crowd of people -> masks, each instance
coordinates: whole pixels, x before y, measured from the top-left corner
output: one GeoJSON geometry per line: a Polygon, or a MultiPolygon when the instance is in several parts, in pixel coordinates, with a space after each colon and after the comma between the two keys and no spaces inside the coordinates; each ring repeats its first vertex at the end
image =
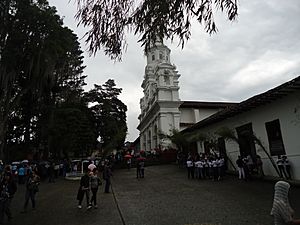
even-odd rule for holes
{"type": "MultiPolygon", "coordinates": [[[[189,153],[186,160],[185,164],[187,168],[188,174],[188,179],[211,179],[214,181],[220,181],[224,177],[226,168],[225,160],[223,156],[219,156],[215,154],[193,154],[189,153]]],[[[177,157],[177,158],[179,166],[181,166],[183,156],[182,156],[177,157]]]]}
{"type": "MultiPolygon", "coordinates": [[[[25,199],[22,213],[26,213],[30,201],[33,211],[36,207],[36,195],[39,191],[39,185],[41,181],[41,177],[45,178],[49,177],[48,182],[54,182],[54,177],[64,176],[68,169],[71,165],[64,166],[64,163],[51,163],[44,165],[25,163],[9,165],[4,165],[0,160],[0,225],[3,224],[5,215],[9,221],[12,218],[11,203],[18,188],[18,185],[25,185],[25,199]],[[43,174],[43,168],[47,168],[47,173],[43,174]]],[[[78,207],[80,210],[85,197],[87,209],[98,208],[97,197],[99,186],[102,185],[102,180],[105,182],[104,193],[110,193],[111,180],[112,174],[112,163],[108,158],[96,165],[91,160],[84,169],[85,173],[81,178],[77,195],[78,207]]],[[[177,157],[177,161],[180,166],[182,162],[186,166],[188,179],[210,179],[214,181],[219,181],[223,179],[227,167],[225,159],[222,155],[214,154],[193,154],[189,153],[186,157],[184,163],[183,155],[177,157]]],[[[288,183],[284,181],[280,181],[275,184],[274,200],[271,214],[274,218],[275,224],[287,224],[288,221],[292,224],[300,224],[299,220],[293,219],[293,210],[290,208],[288,200],[288,192],[290,187],[288,183]]],[[[236,163],[239,175],[239,179],[244,180],[249,180],[254,173],[264,177],[261,157],[258,155],[253,159],[250,154],[244,157],[238,156],[236,163]]],[[[286,156],[278,156],[277,165],[281,178],[291,179],[290,165],[286,156]]],[[[144,172],[145,162],[143,157],[137,158],[136,178],[144,178],[144,172]]]]}
{"type": "Polygon", "coordinates": [[[256,155],[255,159],[250,155],[248,155],[243,157],[239,156],[238,157],[237,161],[236,159],[236,164],[238,169],[239,179],[242,180],[251,180],[253,175],[256,174],[260,177],[264,177],[263,166],[262,160],[260,156],[258,155],[256,155]]]}
{"type": "MultiPolygon", "coordinates": [[[[54,182],[54,179],[60,176],[65,176],[67,171],[72,171],[71,165],[69,165],[62,163],[51,162],[47,164],[31,163],[28,162],[24,163],[5,165],[0,160],[0,225],[2,224],[6,216],[8,220],[12,220],[11,204],[15,194],[17,191],[20,185],[25,186],[25,193],[22,213],[26,213],[30,202],[32,210],[35,210],[36,206],[36,195],[39,191],[39,186],[42,179],[47,182],[54,182]]],[[[110,188],[112,172],[112,164],[107,159],[97,166],[91,162],[85,170],[85,174],[81,177],[79,191],[78,189],[77,200],[79,201],[78,208],[82,208],[82,202],[85,196],[88,210],[93,207],[97,209],[97,193],[100,185],[102,185],[102,179],[105,181],[104,193],[110,193],[110,188]],[[102,173],[102,177],[98,175],[102,173]]]]}
{"type": "MultiPolygon", "coordinates": [[[[263,164],[261,157],[257,154],[254,160],[251,155],[248,155],[244,157],[238,156],[238,159],[236,160],[237,168],[238,166],[239,179],[247,180],[251,179],[253,174],[257,174],[260,178],[264,177],[263,164]]],[[[279,173],[280,178],[291,179],[292,179],[291,172],[291,166],[288,159],[287,160],[287,156],[283,155],[283,156],[279,155],[277,160],[276,162],[279,173]]]]}
{"type": "MultiPolygon", "coordinates": [[[[25,183],[25,179],[30,172],[34,170],[36,171],[41,179],[42,180],[46,180],[47,178],[49,182],[55,182],[55,179],[61,176],[65,177],[67,172],[70,172],[72,169],[72,162],[69,160],[64,159],[66,160],[60,160],[40,161],[36,161],[30,162],[26,160],[22,162],[14,162],[10,165],[11,171],[18,184],[23,184],[25,183]]],[[[1,166],[3,170],[3,166],[4,165],[0,166],[0,172],[1,170],[1,166]]]]}
{"type": "MultiPolygon", "coordinates": [[[[193,154],[189,153],[185,156],[181,151],[177,155],[177,164],[181,167],[187,167],[188,179],[211,179],[215,181],[221,180],[224,176],[227,168],[227,163],[222,155],[216,154],[197,153],[193,154]]],[[[238,174],[238,179],[247,181],[252,179],[253,175],[255,175],[262,179],[265,176],[263,168],[263,162],[259,154],[253,157],[249,154],[245,156],[238,156],[234,166],[237,168],[238,174]]],[[[277,165],[279,173],[281,178],[292,179],[291,172],[291,167],[289,161],[285,155],[283,156],[278,156],[277,165]]]]}

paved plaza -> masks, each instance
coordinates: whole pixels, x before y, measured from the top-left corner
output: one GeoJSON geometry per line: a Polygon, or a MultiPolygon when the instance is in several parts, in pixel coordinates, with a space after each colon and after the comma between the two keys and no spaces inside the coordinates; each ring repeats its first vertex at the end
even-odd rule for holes
{"type": "MultiPolygon", "coordinates": [[[[112,187],[113,193],[103,194],[103,185],[98,194],[99,208],[87,211],[84,203],[82,209],[77,209],[76,195],[80,181],[71,181],[60,179],[55,183],[42,183],[37,198],[37,209],[33,211],[29,208],[27,213],[21,214],[24,198],[24,186],[20,186],[12,204],[14,219],[6,224],[19,225],[111,225],[197,225],[203,224],[218,225],[267,225],[272,224],[272,219],[269,215],[272,204],[273,192],[273,182],[257,181],[246,182],[237,180],[235,176],[227,176],[222,182],[214,182],[210,180],[188,180],[186,171],[174,165],[145,167],[146,177],[139,180],[135,178],[135,169],[114,171],[113,183],[112,187]]],[[[296,217],[300,218],[300,188],[292,187],[290,195],[291,203],[296,212],[296,217]]]]}

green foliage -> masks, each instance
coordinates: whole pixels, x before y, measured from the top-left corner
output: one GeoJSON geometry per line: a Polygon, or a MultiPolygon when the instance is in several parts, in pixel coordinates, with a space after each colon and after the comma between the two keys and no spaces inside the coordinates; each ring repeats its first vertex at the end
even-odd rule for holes
{"type": "Polygon", "coordinates": [[[84,0],[76,0],[78,4],[78,11],[76,17],[80,22],[78,23],[91,28],[86,34],[90,52],[95,54],[97,50],[101,49],[113,59],[121,59],[122,50],[126,47],[126,33],[129,31],[140,36],[140,41],[146,50],[156,41],[157,37],[161,39],[165,38],[172,40],[179,38],[182,48],[191,35],[191,25],[192,19],[196,19],[200,24],[204,26],[206,32],[211,34],[218,31],[214,19],[214,10],[225,11],[229,20],[235,20],[238,14],[237,6],[238,0],[179,0],[144,0],[140,1],[136,0],[98,0],[94,1],[84,0]]]}
{"type": "Polygon", "coordinates": [[[85,94],[85,99],[91,106],[90,108],[95,118],[96,124],[97,133],[100,138],[104,148],[108,151],[115,149],[120,149],[123,145],[125,141],[127,130],[126,115],[127,107],[118,97],[123,89],[117,88],[114,80],[110,79],[102,85],[94,85],[94,89],[91,90],[85,94]]]}
{"type": "Polygon", "coordinates": [[[239,144],[239,140],[237,136],[235,134],[234,130],[231,129],[227,127],[222,127],[216,131],[216,134],[224,138],[225,140],[229,141],[233,141],[237,143],[238,144],[239,144]]]}
{"type": "Polygon", "coordinates": [[[17,144],[22,145],[23,149],[44,148],[48,147],[49,129],[55,127],[52,120],[52,112],[59,110],[62,104],[67,102],[76,104],[82,102],[81,97],[83,94],[84,78],[87,77],[82,74],[84,68],[82,52],[76,35],[68,28],[63,26],[62,19],[58,16],[55,8],[49,6],[46,0],[4,0],[0,2],[0,150],[2,154],[6,144],[8,148],[17,144]]]}
{"type": "Polygon", "coordinates": [[[54,110],[50,127],[49,138],[49,148],[52,153],[57,157],[68,156],[71,151],[75,156],[85,156],[89,155],[91,149],[95,146],[96,142],[96,131],[93,125],[89,109],[85,106],[75,105],[70,105],[66,104],[61,106],[60,108],[54,110]]]}
{"type": "Polygon", "coordinates": [[[189,140],[190,142],[194,142],[197,141],[201,143],[203,143],[209,140],[210,139],[209,135],[208,135],[204,133],[198,132],[197,131],[195,132],[191,134],[190,133],[189,140]]]}
{"type": "Polygon", "coordinates": [[[172,129],[171,131],[170,129],[170,134],[165,134],[161,132],[159,132],[159,137],[162,139],[169,139],[172,143],[176,145],[177,149],[182,151],[186,149],[188,149],[189,143],[187,134],[184,134],[179,131],[176,129],[172,129]]]}

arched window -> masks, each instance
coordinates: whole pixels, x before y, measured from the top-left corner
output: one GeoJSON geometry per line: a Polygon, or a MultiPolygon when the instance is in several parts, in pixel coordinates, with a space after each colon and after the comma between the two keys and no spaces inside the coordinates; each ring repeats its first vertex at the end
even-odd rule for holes
{"type": "Polygon", "coordinates": [[[155,55],[152,55],[152,61],[156,60],[155,59],[155,55]]]}

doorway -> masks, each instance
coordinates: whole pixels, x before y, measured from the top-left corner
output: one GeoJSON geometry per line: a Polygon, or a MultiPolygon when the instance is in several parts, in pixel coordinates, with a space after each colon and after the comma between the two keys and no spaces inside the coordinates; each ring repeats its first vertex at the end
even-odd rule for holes
{"type": "Polygon", "coordinates": [[[247,123],[249,124],[246,124],[236,128],[237,133],[239,142],[240,154],[243,157],[250,155],[254,160],[256,157],[256,151],[253,135],[252,123],[247,123]]]}

